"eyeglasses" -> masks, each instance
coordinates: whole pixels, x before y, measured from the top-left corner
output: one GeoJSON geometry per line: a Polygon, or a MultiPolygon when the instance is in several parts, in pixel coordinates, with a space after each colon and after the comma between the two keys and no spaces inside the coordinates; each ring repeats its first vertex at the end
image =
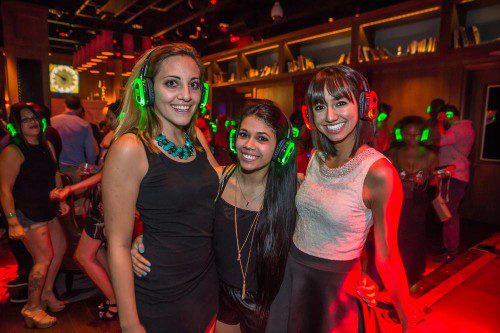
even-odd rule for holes
{"type": "Polygon", "coordinates": [[[27,124],[33,122],[38,122],[38,118],[36,117],[29,117],[21,119],[21,123],[23,124],[27,124]]]}

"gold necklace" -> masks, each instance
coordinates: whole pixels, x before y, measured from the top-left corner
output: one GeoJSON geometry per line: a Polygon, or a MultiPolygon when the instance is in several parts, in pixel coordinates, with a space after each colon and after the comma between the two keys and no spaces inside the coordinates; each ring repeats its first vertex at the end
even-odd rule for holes
{"type": "Polygon", "coordinates": [[[258,195],[254,197],[250,200],[247,200],[245,196],[239,181],[239,173],[236,173],[236,179],[237,185],[243,198],[246,202],[245,208],[246,206],[247,208],[249,204],[264,193],[265,189],[258,194],[258,195]]]}
{"type": "Polygon", "coordinates": [[[240,248],[239,241],[237,219],[237,200],[236,189],[235,193],[234,218],[234,224],[235,234],[237,249],[237,260],[239,264],[242,277],[242,300],[244,300],[246,296],[246,280],[252,249],[252,248],[256,226],[260,213],[261,209],[257,212],[256,216],[253,221],[243,243],[240,248]],[[243,266],[241,258],[241,254],[249,238],[250,234],[252,234],[250,244],[249,253],[247,259],[245,270],[243,270],[243,266]]]}

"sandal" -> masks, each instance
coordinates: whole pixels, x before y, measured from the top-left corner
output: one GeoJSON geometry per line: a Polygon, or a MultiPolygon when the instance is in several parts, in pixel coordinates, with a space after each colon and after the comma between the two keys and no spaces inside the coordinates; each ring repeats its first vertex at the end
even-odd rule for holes
{"type": "Polygon", "coordinates": [[[57,319],[49,315],[41,308],[28,309],[26,305],[22,308],[21,314],[24,318],[27,328],[37,328],[41,329],[51,327],[57,323],[57,319]]]}
{"type": "Polygon", "coordinates": [[[98,306],[97,308],[99,312],[106,311],[110,305],[110,301],[108,300],[104,301],[106,302],[101,302],[98,306]]]}
{"type": "Polygon", "coordinates": [[[103,311],[99,311],[99,317],[101,320],[110,321],[116,320],[118,317],[118,311],[113,311],[108,308],[112,307],[116,307],[118,305],[114,304],[111,304],[107,303],[107,308],[104,310],[103,311]]]}

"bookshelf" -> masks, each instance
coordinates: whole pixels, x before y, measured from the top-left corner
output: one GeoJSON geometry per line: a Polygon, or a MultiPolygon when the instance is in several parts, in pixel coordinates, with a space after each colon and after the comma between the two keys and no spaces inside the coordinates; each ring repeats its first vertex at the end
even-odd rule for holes
{"type": "Polygon", "coordinates": [[[213,82],[214,84],[226,82],[234,82],[238,77],[238,55],[229,55],[229,56],[219,59],[213,63],[213,82]]]}
{"type": "Polygon", "coordinates": [[[458,48],[473,47],[479,45],[491,43],[500,40],[500,4],[498,1],[484,0],[463,0],[457,1],[453,10],[452,37],[451,48],[458,48]]]}
{"type": "Polygon", "coordinates": [[[250,79],[260,77],[267,77],[267,76],[280,74],[279,59],[279,45],[275,44],[267,47],[242,53],[241,59],[243,71],[242,72],[242,79],[250,79]]]}

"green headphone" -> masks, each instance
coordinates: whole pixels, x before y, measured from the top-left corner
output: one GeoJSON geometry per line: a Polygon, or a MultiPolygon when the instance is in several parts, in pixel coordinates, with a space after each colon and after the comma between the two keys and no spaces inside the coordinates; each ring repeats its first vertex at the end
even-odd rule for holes
{"type": "MultiPolygon", "coordinates": [[[[288,127],[288,132],[285,138],[284,138],[279,141],[273,154],[272,160],[278,164],[282,165],[286,165],[295,151],[295,142],[293,142],[293,128],[287,116],[283,113],[287,121],[288,127]]],[[[236,143],[237,136],[238,134],[238,130],[233,128],[230,132],[229,137],[229,148],[232,153],[237,154],[236,143]]]]}
{"type": "MultiPolygon", "coordinates": [[[[15,127],[13,123],[7,123],[6,127],[11,137],[14,137],[18,135],[19,133],[19,132],[15,127]]],[[[44,134],[46,130],[48,125],[47,126],[47,122],[46,118],[42,118],[41,120],[42,126],[42,131],[44,134]]]]}
{"type": "MultiPolygon", "coordinates": [[[[429,138],[430,131],[428,128],[424,128],[421,135],[420,140],[420,142],[424,142],[428,140],[429,138]]],[[[396,127],[394,133],[396,141],[401,142],[403,139],[402,132],[401,128],[398,127],[397,129],[396,127]]]]}
{"type": "MultiPolygon", "coordinates": [[[[150,51],[145,60],[143,65],[140,70],[139,77],[135,78],[132,85],[136,102],[142,107],[151,106],[154,104],[155,97],[154,92],[154,86],[153,79],[148,73],[150,60],[156,49],[156,47],[150,51]]],[[[206,113],[207,111],[206,107],[208,102],[209,94],[209,87],[208,83],[204,82],[200,87],[201,91],[201,100],[200,107],[202,114],[206,113]]]]}
{"type": "Polygon", "coordinates": [[[379,122],[382,122],[386,120],[388,116],[388,114],[384,112],[380,112],[377,118],[378,123],[379,122]]]}

